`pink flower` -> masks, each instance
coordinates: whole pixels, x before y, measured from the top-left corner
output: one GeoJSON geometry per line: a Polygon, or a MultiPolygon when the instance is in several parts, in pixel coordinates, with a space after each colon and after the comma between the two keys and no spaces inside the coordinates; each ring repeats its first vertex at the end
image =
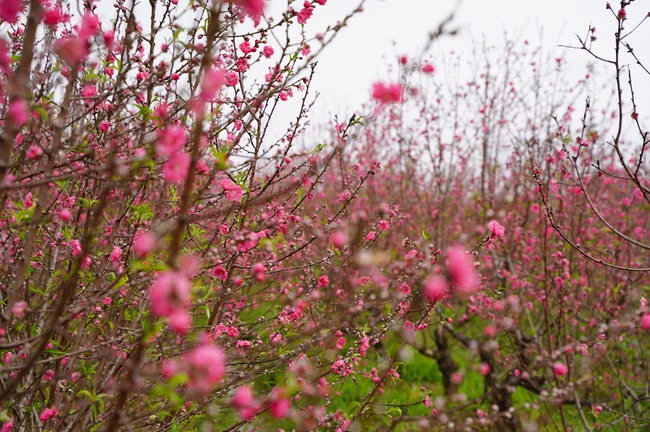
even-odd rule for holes
{"type": "Polygon", "coordinates": [[[100,27],[99,20],[97,16],[89,12],[87,12],[82,19],[82,23],[81,28],[79,31],[79,37],[82,39],[87,39],[95,35],[98,31],[100,27]]]}
{"type": "Polygon", "coordinates": [[[246,340],[238,340],[236,343],[236,349],[239,354],[245,354],[249,348],[250,349],[252,347],[252,343],[250,341],[246,340]]]}
{"type": "Polygon", "coordinates": [[[81,255],[82,251],[81,245],[79,241],[80,240],[73,239],[68,242],[68,245],[70,249],[73,256],[76,257],[80,255],[81,255]]]}
{"type": "Polygon", "coordinates": [[[112,302],[112,298],[110,297],[105,297],[101,300],[103,304],[107,306],[111,304],[112,302]]]}
{"type": "Polygon", "coordinates": [[[162,155],[170,155],[182,149],[186,142],[187,138],[185,128],[178,126],[170,126],[158,133],[159,140],[158,141],[156,147],[157,152],[162,155]]]}
{"type": "Polygon", "coordinates": [[[18,16],[22,9],[22,0],[0,0],[0,19],[9,23],[14,24],[17,22],[18,16]]]}
{"type": "Polygon", "coordinates": [[[218,68],[210,68],[205,74],[201,86],[202,93],[201,94],[201,99],[205,101],[213,100],[217,96],[220,94],[225,78],[225,70],[218,68]]]}
{"type": "Polygon", "coordinates": [[[490,375],[489,374],[491,370],[490,365],[484,362],[480,364],[477,371],[478,371],[478,373],[484,376],[490,375]]]}
{"type": "Polygon", "coordinates": [[[13,305],[11,309],[11,313],[18,318],[22,318],[24,315],[25,309],[26,311],[28,304],[24,301],[18,301],[13,305]]]}
{"type": "Polygon", "coordinates": [[[44,11],[43,18],[43,22],[47,25],[55,28],[60,23],[66,21],[66,16],[64,15],[60,5],[56,5],[54,8],[48,9],[44,11]]]}
{"type": "Polygon", "coordinates": [[[175,312],[180,311],[184,311],[191,299],[191,284],[189,278],[180,272],[171,270],[160,274],[151,286],[149,295],[151,302],[151,310],[154,315],[160,317],[169,317],[175,312]]]}
{"type": "Polygon", "coordinates": [[[63,222],[67,222],[71,220],[73,215],[69,209],[62,209],[59,213],[58,218],[63,222]]]}
{"type": "Polygon", "coordinates": [[[373,84],[372,91],[372,97],[381,104],[397,103],[402,101],[403,93],[402,87],[399,83],[389,84],[387,85],[382,82],[377,83],[373,84]]]}
{"type": "Polygon", "coordinates": [[[505,232],[505,228],[496,221],[492,220],[493,221],[489,222],[488,227],[490,230],[493,237],[500,237],[504,236],[505,232]]]}
{"type": "Polygon", "coordinates": [[[644,313],[646,314],[643,314],[640,320],[640,325],[641,329],[646,330],[650,329],[650,314],[644,313]]]}
{"type": "Polygon", "coordinates": [[[111,262],[115,263],[119,263],[121,259],[122,255],[122,249],[118,246],[114,246],[113,250],[111,253],[109,258],[111,262]]]}
{"type": "Polygon", "coordinates": [[[212,274],[216,277],[222,281],[224,281],[227,279],[228,275],[227,271],[220,265],[214,268],[212,274]]]}
{"type": "Polygon", "coordinates": [[[55,43],[54,50],[60,56],[71,66],[76,66],[88,55],[89,49],[87,42],[74,37],[70,36],[59,40],[55,43]]]}
{"type": "Polygon", "coordinates": [[[23,99],[15,99],[9,106],[7,113],[8,115],[14,123],[20,126],[26,123],[29,117],[29,111],[27,102],[23,99]]]}
{"type": "Polygon", "coordinates": [[[290,401],[285,397],[281,388],[277,387],[272,390],[269,398],[270,400],[270,411],[273,418],[277,419],[281,419],[287,416],[290,408],[290,401]]]}
{"type": "Polygon", "coordinates": [[[97,94],[97,90],[95,86],[93,85],[85,85],[82,91],[82,96],[86,99],[92,98],[93,97],[97,94]]]}
{"type": "Polygon", "coordinates": [[[236,4],[239,7],[248,15],[253,19],[255,26],[258,26],[260,22],[264,7],[264,0],[220,0],[223,2],[236,4]]]}
{"type": "Polygon", "coordinates": [[[303,25],[306,24],[307,20],[313,15],[313,9],[308,1],[307,0],[304,4],[304,8],[298,13],[298,17],[297,19],[298,23],[303,25]]]}
{"type": "Polygon", "coordinates": [[[433,65],[427,62],[427,63],[424,64],[421,69],[423,73],[432,74],[435,70],[435,69],[433,65]]]}
{"type": "Polygon", "coordinates": [[[558,362],[556,362],[553,366],[554,371],[557,376],[562,376],[566,375],[568,371],[568,367],[562,363],[558,362]]]}
{"type": "Polygon", "coordinates": [[[221,349],[212,345],[202,345],[183,357],[183,363],[189,378],[189,386],[194,389],[203,394],[209,393],[214,387],[220,383],[224,376],[226,367],[226,361],[225,356],[221,349]]]}
{"type": "Polygon", "coordinates": [[[347,243],[348,242],[348,238],[347,234],[343,231],[337,231],[332,234],[330,238],[330,242],[338,249],[340,249],[344,247],[347,243]]]}
{"type": "Polygon", "coordinates": [[[239,414],[244,420],[248,420],[255,416],[258,411],[260,407],[258,403],[255,402],[252,390],[249,386],[244,385],[238,388],[234,396],[232,401],[232,405],[236,408],[239,414]]]}
{"type": "Polygon", "coordinates": [[[134,251],[136,256],[141,259],[145,258],[151,251],[155,247],[156,237],[152,232],[147,232],[136,235],[134,241],[134,251]]]}
{"type": "Polygon", "coordinates": [[[46,408],[42,413],[40,417],[40,421],[44,422],[53,418],[57,416],[58,415],[58,411],[56,407],[51,407],[53,408],[46,408]]]}
{"type": "Polygon", "coordinates": [[[31,147],[30,147],[26,154],[27,158],[34,160],[38,159],[43,155],[43,151],[40,146],[35,145],[31,147]]]}
{"type": "Polygon", "coordinates": [[[265,56],[263,57],[269,58],[274,54],[274,50],[271,46],[267,45],[265,46],[264,47],[262,53],[265,56]]]}
{"type": "Polygon", "coordinates": [[[425,280],[422,290],[422,295],[425,301],[429,303],[435,303],[439,301],[448,291],[448,283],[443,277],[439,276],[431,276],[425,280]]]}
{"type": "Polygon", "coordinates": [[[52,369],[48,369],[43,376],[43,380],[46,381],[51,381],[53,378],[55,374],[53,370],[52,369]]]}
{"type": "Polygon", "coordinates": [[[179,183],[186,179],[188,174],[191,160],[190,155],[184,152],[173,154],[163,167],[163,176],[167,182],[179,183]]]}
{"type": "Polygon", "coordinates": [[[447,267],[451,280],[455,287],[455,292],[458,297],[462,298],[466,298],[473,294],[480,289],[480,278],[474,266],[474,262],[471,256],[466,252],[462,246],[454,246],[448,249],[446,256],[447,267]]]}
{"type": "Polygon", "coordinates": [[[361,340],[360,348],[360,352],[363,358],[364,356],[365,358],[368,348],[369,350],[370,345],[368,336],[364,336],[361,340]]]}
{"type": "Polygon", "coordinates": [[[231,200],[237,202],[242,198],[243,194],[243,189],[238,185],[229,179],[222,179],[220,183],[222,188],[226,191],[226,198],[231,200]]]}
{"type": "Polygon", "coordinates": [[[187,332],[191,325],[191,318],[189,314],[186,310],[179,310],[181,309],[175,311],[167,317],[167,321],[169,326],[172,331],[179,334],[183,334],[187,332]]]}
{"type": "Polygon", "coordinates": [[[264,280],[266,276],[265,274],[266,270],[264,265],[261,263],[256,263],[252,266],[252,270],[254,275],[257,280],[262,281],[264,280]]]}
{"type": "Polygon", "coordinates": [[[325,276],[320,276],[317,282],[317,287],[321,287],[325,286],[329,284],[329,280],[328,276],[327,276],[323,275],[325,276]]]}
{"type": "Polygon", "coordinates": [[[625,9],[623,8],[618,11],[617,16],[619,20],[625,20],[627,15],[625,9]]]}

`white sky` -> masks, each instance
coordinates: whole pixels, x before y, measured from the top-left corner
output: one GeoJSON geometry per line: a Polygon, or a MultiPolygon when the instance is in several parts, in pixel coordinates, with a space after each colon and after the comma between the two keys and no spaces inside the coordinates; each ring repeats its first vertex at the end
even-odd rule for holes
{"type": "MultiPolygon", "coordinates": [[[[368,0],[364,12],[356,16],[320,58],[314,87],[320,94],[316,112],[334,113],[354,109],[367,100],[372,82],[390,79],[389,69],[398,54],[414,55],[420,52],[425,44],[428,33],[436,29],[441,21],[449,15],[457,2],[449,0],[368,0]]],[[[541,41],[545,50],[554,53],[554,57],[564,55],[576,77],[584,75],[586,62],[593,61],[585,51],[558,48],[558,44],[577,45],[576,33],[585,36],[590,25],[596,26],[600,52],[610,57],[616,23],[602,0],[465,0],[459,3],[453,25],[462,29],[458,36],[444,38],[438,41],[431,54],[455,50],[461,53],[470,51],[472,40],[485,38],[488,44],[499,46],[503,44],[505,31],[512,38],[528,39],[533,47],[541,41]]],[[[314,16],[305,26],[309,33],[317,33],[357,6],[358,0],[329,0],[325,6],[316,8],[314,16]]],[[[650,18],[643,25],[631,41],[636,48],[635,52],[650,64],[650,48],[646,41],[650,40],[650,18]]],[[[639,1],[628,7],[630,29],[650,10],[648,3],[639,1]]],[[[268,12],[275,10],[273,4],[286,5],[285,1],[271,0],[268,12]]],[[[601,63],[600,71],[604,73],[613,72],[601,63]]],[[[293,6],[298,10],[302,4],[298,0],[293,6]]],[[[435,66],[437,59],[431,55],[431,61],[435,66]]],[[[650,86],[644,86],[646,95],[650,86]]],[[[618,2],[612,1],[613,8],[618,2]]]]}

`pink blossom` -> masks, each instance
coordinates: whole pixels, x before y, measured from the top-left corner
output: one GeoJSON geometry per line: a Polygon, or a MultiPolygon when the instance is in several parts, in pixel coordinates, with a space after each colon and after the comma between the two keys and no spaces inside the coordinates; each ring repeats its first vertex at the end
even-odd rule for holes
{"type": "Polygon", "coordinates": [[[448,291],[448,283],[443,277],[439,276],[431,276],[425,280],[422,290],[422,295],[425,301],[429,303],[435,303],[439,301],[448,291]]]}
{"type": "Polygon", "coordinates": [[[245,354],[247,350],[251,348],[252,347],[252,343],[250,341],[246,340],[238,340],[236,343],[236,349],[239,354],[245,354]]]}
{"type": "Polygon", "coordinates": [[[214,387],[220,383],[224,376],[226,367],[226,359],[222,350],[216,346],[210,345],[202,345],[183,357],[183,364],[189,378],[189,386],[202,394],[208,394],[214,387]]]}
{"type": "Polygon", "coordinates": [[[40,417],[40,421],[44,422],[53,418],[57,416],[58,415],[58,411],[56,407],[51,407],[53,408],[46,408],[42,413],[40,417]]]}
{"type": "Polygon", "coordinates": [[[505,232],[505,228],[496,221],[494,220],[493,220],[487,225],[491,232],[491,235],[498,238],[504,236],[505,232]]]}
{"type": "Polygon", "coordinates": [[[568,367],[564,364],[559,362],[556,362],[553,366],[554,371],[557,376],[561,376],[566,375],[568,371],[568,367]]]}
{"type": "Polygon", "coordinates": [[[640,325],[641,329],[646,330],[650,329],[650,314],[645,313],[645,314],[642,315],[640,321],[640,325]]]}
{"type": "Polygon", "coordinates": [[[264,47],[262,53],[265,56],[263,57],[269,58],[274,54],[274,50],[271,46],[267,45],[265,46],[264,47]]]}
{"type": "Polygon", "coordinates": [[[477,371],[478,371],[478,373],[484,376],[490,375],[489,374],[491,370],[490,365],[484,362],[480,364],[477,371]]]}
{"type": "Polygon", "coordinates": [[[135,235],[134,243],[134,251],[136,256],[141,259],[145,258],[151,251],[154,247],[156,242],[156,235],[150,232],[135,235]]]}
{"type": "Polygon", "coordinates": [[[239,78],[237,73],[232,71],[228,71],[225,75],[224,80],[225,85],[231,87],[235,86],[239,83],[239,78]]]}
{"type": "Polygon", "coordinates": [[[297,19],[298,23],[303,25],[306,24],[307,20],[313,15],[313,9],[308,1],[306,1],[305,0],[304,7],[298,14],[298,15],[297,19]]]}
{"type": "Polygon", "coordinates": [[[59,212],[58,216],[59,220],[63,222],[67,222],[71,220],[73,216],[71,211],[68,209],[63,209],[59,212]]]}
{"type": "Polygon", "coordinates": [[[171,330],[176,333],[181,334],[186,333],[191,326],[191,318],[187,310],[178,309],[171,313],[167,318],[167,322],[171,330]]]}
{"type": "Polygon", "coordinates": [[[617,16],[619,20],[625,20],[626,18],[626,10],[623,8],[618,11],[617,16]]]}
{"type": "Polygon", "coordinates": [[[182,152],[173,154],[163,167],[163,176],[167,182],[179,183],[186,179],[188,174],[191,160],[189,153],[182,152]]]}
{"type": "Polygon", "coordinates": [[[78,239],[73,239],[68,242],[69,249],[70,247],[71,252],[74,257],[81,255],[82,251],[81,245],[78,239]]]}
{"type": "Polygon", "coordinates": [[[264,8],[264,0],[220,0],[223,2],[236,4],[239,7],[248,15],[253,19],[255,26],[259,25],[264,8]]]}
{"type": "Polygon", "coordinates": [[[35,145],[31,147],[30,147],[26,154],[27,158],[34,160],[38,159],[43,155],[43,151],[40,146],[35,145]]]}
{"type": "Polygon", "coordinates": [[[225,78],[225,70],[218,68],[210,68],[205,74],[201,86],[202,91],[201,96],[202,100],[207,101],[213,100],[217,96],[220,94],[225,78]]]}
{"type": "Polygon", "coordinates": [[[343,231],[336,231],[331,235],[330,240],[334,247],[338,249],[340,249],[344,247],[347,243],[348,242],[348,238],[347,234],[343,231]]]}
{"type": "Polygon", "coordinates": [[[112,298],[110,297],[105,297],[101,300],[103,304],[107,306],[111,304],[112,302],[112,298]]]}
{"type": "Polygon", "coordinates": [[[369,342],[369,338],[368,336],[364,336],[361,340],[360,349],[360,353],[362,357],[365,357],[368,349],[369,349],[370,345],[369,342]]]}
{"type": "Polygon", "coordinates": [[[86,42],[74,37],[70,36],[59,40],[55,43],[54,50],[60,56],[71,66],[76,66],[88,55],[89,51],[88,45],[86,42]]]}
{"type": "Polygon", "coordinates": [[[55,28],[59,23],[67,21],[68,17],[64,15],[60,5],[57,4],[54,8],[46,9],[43,15],[43,23],[51,27],[55,28]]]}
{"type": "Polygon", "coordinates": [[[1,430],[0,428],[0,432],[11,432],[11,429],[12,431],[14,425],[13,421],[13,417],[12,416],[9,420],[4,423],[3,424],[1,430]]]}
{"type": "Polygon", "coordinates": [[[187,137],[185,128],[181,126],[170,126],[158,133],[158,141],[156,145],[156,151],[162,155],[169,155],[175,153],[183,148],[187,140],[187,137]]]}
{"type": "Polygon", "coordinates": [[[473,294],[480,289],[480,279],[474,265],[474,261],[471,256],[466,252],[462,246],[453,246],[447,250],[446,259],[447,267],[451,280],[455,287],[455,292],[458,297],[462,298],[466,298],[473,294]]]}
{"type": "Polygon", "coordinates": [[[270,411],[273,418],[277,419],[281,419],[286,417],[289,411],[290,407],[290,401],[285,397],[281,388],[277,387],[272,390],[269,398],[270,400],[270,411]]]}
{"type": "Polygon", "coordinates": [[[0,0],[0,19],[9,23],[14,24],[17,22],[18,16],[22,9],[22,0],[0,0]]]}
{"type": "Polygon", "coordinates": [[[228,275],[227,271],[220,265],[218,265],[212,270],[213,275],[222,281],[224,281],[227,279],[228,275]]]}
{"type": "Polygon", "coordinates": [[[93,85],[85,85],[82,91],[82,96],[86,99],[92,98],[93,97],[97,94],[97,90],[95,86],[93,85]]]}
{"type": "Polygon", "coordinates": [[[248,420],[255,416],[260,408],[259,404],[255,402],[252,390],[249,386],[244,385],[238,388],[234,396],[232,401],[232,405],[236,408],[238,413],[244,420],[248,420]]]}
{"type": "Polygon", "coordinates": [[[190,301],[191,295],[191,284],[189,278],[185,275],[176,271],[170,270],[159,275],[151,286],[149,295],[151,302],[151,310],[154,315],[160,317],[170,317],[174,312],[185,310],[190,301]]]}
{"type": "Polygon", "coordinates": [[[372,97],[381,104],[386,104],[397,103],[402,101],[403,93],[402,87],[399,83],[389,84],[388,85],[382,82],[378,82],[373,84],[372,91],[372,97]]]}
{"type": "Polygon", "coordinates": [[[28,304],[24,301],[17,301],[11,308],[11,313],[18,318],[22,318],[24,315],[25,309],[26,311],[28,304]]]}
{"type": "Polygon", "coordinates": [[[435,70],[435,69],[433,65],[427,62],[427,63],[424,64],[421,69],[423,73],[432,74],[435,70]]]}
{"type": "Polygon", "coordinates": [[[231,180],[226,178],[227,179],[222,179],[220,183],[222,188],[226,191],[226,198],[233,201],[238,202],[242,198],[243,194],[243,189],[238,185],[231,180]]]}
{"type": "Polygon", "coordinates": [[[87,11],[82,20],[81,28],[79,31],[79,37],[82,39],[86,39],[95,35],[98,31],[100,27],[99,18],[94,14],[87,11]]]}
{"type": "Polygon", "coordinates": [[[114,246],[109,258],[111,262],[115,263],[119,263],[121,259],[122,255],[122,249],[118,246],[114,246]]]}
{"type": "Polygon", "coordinates": [[[317,282],[317,287],[321,287],[325,286],[329,284],[329,280],[328,276],[322,275],[324,276],[320,276],[317,282]]]}
{"type": "Polygon", "coordinates": [[[46,381],[51,381],[53,378],[55,374],[53,370],[52,369],[48,369],[43,376],[43,380],[46,381]]]}
{"type": "Polygon", "coordinates": [[[7,113],[8,115],[14,123],[20,126],[26,123],[29,117],[29,110],[27,102],[23,99],[15,99],[9,106],[7,113]]]}

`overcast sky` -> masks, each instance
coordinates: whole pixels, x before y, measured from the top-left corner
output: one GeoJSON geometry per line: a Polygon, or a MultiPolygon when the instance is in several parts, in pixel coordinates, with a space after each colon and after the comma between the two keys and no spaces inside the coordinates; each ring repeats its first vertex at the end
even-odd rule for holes
{"type": "MultiPolygon", "coordinates": [[[[367,100],[372,82],[390,78],[388,67],[400,53],[410,56],[420,53],[426,42],[428,33],[437,28],[440,22],[456,8],[456,14],[452,26],[460,28],[460,33],[454,37],[447,37],[438,41],[429,58],[435,66],[437,57],[449,49],[462,53],[470,51],[473,40],[485,40],[490,45],[498,46],[504,42],[504,31],[512,38],[529,40],[532,45],[542,44],[554,57],[565,56],[575,74],[584,74],[584,66],[590,59],[586,52],[559,48],[559,44],[572,45],[578,44],[575,34],[585,35],[590,25],[595,26],[602,52],[610,55],[616,22],[602,0],[548,0],[542,1],[502,0],[465,0],[458,3],[448,0],[367,0],[364,12],[354,18],[319,60],[315,87],[321,93],[318,110],[333,112],[359,105],[367,100]]],[[[328,0],[326,6],[317,8],[313,18],[307,24],[307,31],[316,33],[358,5],[358,0],[328,0]]],[[[647,44],[637,42],[650,40],[650,20],[647,20],[632,41],[636,41],[637,53],[650,62],[650,49],[647,44]]],[[[641,17],[650,10],[650,6],[644,2],[635,2],[629,8],[629,16],[641,17]]],[[[274,10],[272,0],[269,12],[274,10]]]]}

